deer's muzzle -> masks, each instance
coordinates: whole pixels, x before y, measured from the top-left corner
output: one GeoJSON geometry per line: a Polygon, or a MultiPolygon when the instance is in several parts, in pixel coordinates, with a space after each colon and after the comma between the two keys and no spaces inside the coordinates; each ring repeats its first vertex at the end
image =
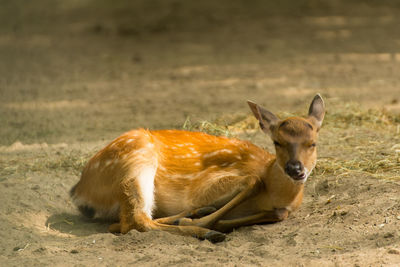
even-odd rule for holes
{"type": "Polygon", "coordinates": [[[305,173],[303,164],[300,161],[296,160],[290,160],[286,163],[285,167],[285,171],[292,179],[297,180],[301,180],[307,177],[305,173]]]}

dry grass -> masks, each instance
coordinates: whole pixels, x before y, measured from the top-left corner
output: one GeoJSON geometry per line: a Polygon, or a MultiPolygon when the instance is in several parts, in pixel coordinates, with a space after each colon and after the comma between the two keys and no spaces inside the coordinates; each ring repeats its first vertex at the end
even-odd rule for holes
{"type": "Polygon", "coordinates": [[[193,122],[191,121],[190,117],[187,117],[182,127],[184,130],[193,131],[198,131],[205,132],[210,134],[219,136],[224,135],[222,136],[232,137],[233,135],[229,128],[226,124],[221,124],[221,123],[205,121],[193,122]]]}
{"type": "Polygon", "coordinates": [[[330,150],[336,151],[333,156],[320,158],[315,174],[330,173],[339,176],[350,176],[354,173],[361,173],[379,178],[393,180],[400,180],[400,115],[390,114],[384,110],[370,109],[366,110],[361,108],[356,104],[348,104],[341,109],[337,109],[333,112],[327,115],[324,131],[325,139],[321,134],[322,139],[327,145],[330,150]]]}

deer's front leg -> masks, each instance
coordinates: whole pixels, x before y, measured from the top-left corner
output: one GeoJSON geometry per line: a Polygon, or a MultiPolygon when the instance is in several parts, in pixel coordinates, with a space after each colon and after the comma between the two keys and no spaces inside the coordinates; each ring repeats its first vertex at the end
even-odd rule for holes
{"type": "Polygon", "coordinates": [[[212,228],[215,230],[222,232],[229,232],[236,228],[243,226],[264,223],[272,223],[282,221],[288,217],[289,213],[287,209],[283,208],[278,208],[280,209],[275,209],[271,211],[265,211],[252,215],[241,218],[228,220],[220,220],[216,222],[212,228]]]}
{"type": "Polygon", "coordinates": [[[174,224],[178,224],[179,220],[183,218],[187,218],[194,219],[203,217],[212,213],[216,211],[217,210],[216,208],[211,206],[207,206],[207,207],[198,208],[193,210],[187,211],[185,211],[179,214],[167,217],[164,217],[156,219],[155,221],[160,223],[172,225],[174,224]]]}
{"type": "Polygon", "coordinates": [[[203,190],[203,195],[199,197],[208,198],[213,198],[215,199],[222,195],[231,194],[233,195],[232,199],[220,208],[214,212],[208,215],[198,219],[183,218],[176,220],[174,224],[181,225],[191,225],[208,228],[213,228],[213,225],[230,211],[244,201],[250,196],[256,193],[262,184],[259,177],[253,176],[242,176],[238,177],[225,177],[219,180],[216,184],[212,185],[208,185],[208,188],[199,188],[198,190],[203,190]],[[217,196],[216,192],[219,193],[217,196]]]}

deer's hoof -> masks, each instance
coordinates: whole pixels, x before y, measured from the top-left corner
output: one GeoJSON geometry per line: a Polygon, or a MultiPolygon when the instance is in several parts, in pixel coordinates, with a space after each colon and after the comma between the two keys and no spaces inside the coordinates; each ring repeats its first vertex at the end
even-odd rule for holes
{"type": "Polygon", "coordinates": [[[208,240],[213,243],[216,243],[224,241],[226,237],[223,233],[215,231],[209,231],[211,232],[207,232],[204,237],[207,241],[208,240]]]}

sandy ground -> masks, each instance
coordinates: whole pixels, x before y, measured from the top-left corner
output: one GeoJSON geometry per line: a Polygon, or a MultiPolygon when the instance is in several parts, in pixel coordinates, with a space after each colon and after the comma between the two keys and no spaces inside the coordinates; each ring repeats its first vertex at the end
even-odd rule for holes
{"type": "MultiPolygon", "coordinates": [[[[357,102],[364,108],[385,109],[392,114],[400,113],[400,31],[400,6],[394,3],[372,1],[362,4],[355,1],[331,1],[325,4],[307,1],[280,1],[280,5],[257,1],[251,6],[242,1],[204,1],[195,5],[182,1],[139,1],[109,4],[105,1],[61,1],[39,0],[33,4],[22,1],[0,1],[0,266],[188,266],[320,266],[398,266],[400,262],[400,185],[397,179],[381,179],[362,173],[351,175],[320,174],[312,176],[307,184],[305,200],[299,211],[282,223],[244,227],[229,234],[226,241],[218,244],[161,232],[140,233],[133,231],[121,237],[107,233],[107,222],[89,221],[80,216],[69,200],[68,191],[77,181],[83,165],[90,156],[113,138],[132,128],[181,128],[188,116],[193,120],[212,120],[222,117],[230,118],[249,114],[245,100],[251,99],[277,112],[287,111],[304,113],[313,95],[319,91],[326,100],[328,111],[327,117],[337,109],[346,109],[349,102],[357,102]]],[[[358,151],[356,145],[357,135],[349,136],[350,128],[338,127],[331,120],[330,127],[321,131],[320,155],[322,159],[337,158],[348,160],[358,151]],[[352,140],[346,151],[338,150],[338,144],[352,140]]],[[[389,150],[399,149],[399,123],[383,129],[365,128],[360,132],[371,136],[370,149],[375,153],[380,152],[374,145],[384,135],[389,150]]],[[[272,145],[258,133],[242,136],[270,149],[272,145]]]]}

